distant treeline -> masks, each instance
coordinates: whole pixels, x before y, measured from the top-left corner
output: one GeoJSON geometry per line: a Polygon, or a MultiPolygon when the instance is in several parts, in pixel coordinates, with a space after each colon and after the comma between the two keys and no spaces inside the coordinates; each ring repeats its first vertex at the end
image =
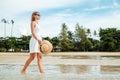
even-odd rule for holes
{"type": "MultiPolygon", "coordinates": [[[[92,34],[90,29],[86,29],[82,26],[79,26],[79,24],[76,24],[75,29],[75,31],[74,32],[70,31],[65,23],[63,23],[61,28],[61,32],[56,36],[51,38],[49,37],[45,37],[42,39],[46,39],[50,41],[51,42],[52,42],[54,49],[53,47],[53,51],[106,51],[110,52],[109,51],[113,52],[113,51],[115,52],[120,51],[120,30],[119,30],[115,28],[108,28],[104,29],[100,28],[99,32],[94,31],[94,34],[93,32],[92,34]],[[94,38],[95,37],[98,37],[98,39],[94,39],[94,38]],[[93,38],[92,36],[94,36],[93,38]]],[[[5,37],[7,38],[0,37],[0,52],[11,51],[17,52],[22,51],[29,51],[29,42],[31,37],[30,35],[26,36],[25,37],[24,35],[19,38],[15,37],[5,37]]]]}

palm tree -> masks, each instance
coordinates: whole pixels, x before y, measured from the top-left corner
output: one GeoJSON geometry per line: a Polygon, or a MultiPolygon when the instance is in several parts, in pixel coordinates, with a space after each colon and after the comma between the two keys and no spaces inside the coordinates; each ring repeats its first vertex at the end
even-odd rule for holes
{"type": "Polygon", "coordinates": [[[8,21],[4,18],[1,20],[4,24],[4,36],[6,39],[6,23],[8,23],[8,21]]]}
{"type": "Polygon", "coordinates": [[[13,32],[14,20],[11,20],[12,25],[11,32],[11,38],[13,34],[13,32]]]}

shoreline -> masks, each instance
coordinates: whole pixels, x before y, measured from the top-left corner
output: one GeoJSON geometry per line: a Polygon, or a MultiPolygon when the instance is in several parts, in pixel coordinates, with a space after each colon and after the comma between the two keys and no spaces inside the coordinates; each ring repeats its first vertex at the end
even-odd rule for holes
{"type": "MultiPolygon", "coordinates": [[[[47,56],[52,55],[57,55],[55,56],[59,55],[57,56],[62,55],[64,55],[62,56],[67,55],[73,55],[86,56],[120,56],[120,52],[54,52],[47,54],[42,54],[45,55],[49,55],[47,56]]],[[[13,55],[16,56],[14,55],[19,56],[17,55],[22,56],[28,56],[29,54],[29,52],[0,52],[0,56],[4,56],[2,55],[8,56],[6,55],[10,56],[8,55],[13,55]]]]}

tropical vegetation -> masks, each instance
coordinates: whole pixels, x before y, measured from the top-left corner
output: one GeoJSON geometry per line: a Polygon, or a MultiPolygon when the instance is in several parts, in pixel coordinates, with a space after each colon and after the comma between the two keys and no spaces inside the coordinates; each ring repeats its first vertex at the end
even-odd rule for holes
{"type": "MultiPolygon", "coordinates": [[[[83,52],[88,51],[104,51],[111,52],[109,51],[113,52],[113,51],[115,52],[120,51],[120,30],[116,28],[104,28],[106,29],[100,28],[97,34],[97,31],[93,30],[95,32],[91,33],[93,32],[89,29],[86,29],[82,26],[81,26],[78,24],[75,25],[75,31],[73,31],[73,32],[69,30],[67,25],[64,22],[61,26],[61,31],[58,35],[51,38],[50,37],[46,37],[42,38],[45,39],[49,40],[52,43],[54,48],[53,47],[53,51],[85,51],[83,52]],[[93,38],[96,37],[97,37],[97,39],[93,38]]],[[[13,31],[12,33],[13,29],[13,26],[14,22],[12,19],[11,22],[12,26],[11,31],[11,35],[10,37],[6,36],[6,24],[9,22],[5,19],[0,20],[4,23],[4,37],[0,37],[0,52],[4,52],[9,51],[14,52],[27,51],[28,53],[29,49],[29,43],[31,36],[32,35],[26,35],[28,36],[23,35],[20,37],[13,37],[13,31]]]]}

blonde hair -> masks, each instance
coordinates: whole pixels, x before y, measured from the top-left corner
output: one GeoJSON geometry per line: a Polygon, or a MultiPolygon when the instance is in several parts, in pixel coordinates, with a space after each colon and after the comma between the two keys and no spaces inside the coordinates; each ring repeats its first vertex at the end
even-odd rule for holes
{"type": "Polygon", "coordinates": [[[41,16],[39,14],[39,12],[35,11],[37,12],[33,12],[32,14],[31,21],[35,21],[35,16],[37,15],[41,16]]]}

